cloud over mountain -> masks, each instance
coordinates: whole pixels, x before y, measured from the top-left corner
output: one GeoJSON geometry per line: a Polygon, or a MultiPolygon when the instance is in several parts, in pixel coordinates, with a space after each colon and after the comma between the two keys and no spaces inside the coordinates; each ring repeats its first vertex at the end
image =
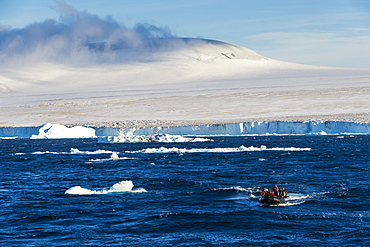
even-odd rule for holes
{"type": "Polygon", "coordinates": [[[62,1],[57,1],[56,9],[60,14],[59,20],[49,19],[31,24],[23,28],[18,29],[8,28],[0,28],[0,45],[1,61],[13,62],[31,62],[48,60],[57,61],[89,61],[92,55],[91,51],[98,47],[100,51],[104,50],[108,51],[118,49],[141,49],[154,48],[161,45],[160,39],[174,37],[168,27],[160,27],[147,23],[138,23],[134,27],[129,28],[117,22],[110,15],[103,18],[89,13],[85,11],[78,11],[62,1]]]}

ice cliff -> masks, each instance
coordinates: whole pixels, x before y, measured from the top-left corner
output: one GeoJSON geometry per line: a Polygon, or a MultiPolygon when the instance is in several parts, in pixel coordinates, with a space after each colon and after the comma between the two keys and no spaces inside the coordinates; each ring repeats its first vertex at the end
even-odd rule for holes
{"type": "Polygon", "coordinates": [[[366,123],[325,121],[290,122],[252,122],[208,125],[167,127],[145,128],[117,129],[108,127],[96,128],[77,126],[69,128],[65,126],[57,124],[47,124],[37,127],[0,127],[0,137],[3,138],[68,138],[104,138],[110,136],[139,136],[163,134],[174,135],[185,135],[189,136],[198,135],[329,135],[352,134],[370,134],[370,125],[366,123]]]}
{"type": "MultiPolygon", "coordinates": [[[[220,124],[191,126],[169,127],[145,128],[116,130],[116,135],[150,135],[159,134],[182,135],[327,135],[350,134],[370,134],[370,125],[367,123],[341,122],[329,121],[318,121],[296,122],[250,122],[240,123],[220,124]]],[[[106,136],[106,133],[113,134],[111,128],[96,128],[97,136],[106,136]]]]}

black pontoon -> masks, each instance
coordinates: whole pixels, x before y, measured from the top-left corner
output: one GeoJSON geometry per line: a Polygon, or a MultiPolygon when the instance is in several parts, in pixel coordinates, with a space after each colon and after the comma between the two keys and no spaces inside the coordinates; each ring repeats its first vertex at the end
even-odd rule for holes
{"type": "Polygon", "coordinates": [[[265,196],[261,197],[259,201],[260,201],[261,204],[268,205],[274,205],[283,204],[287,203],[288,199],[286,198],[275,196],[274,196],[268,195],[270,196],[265,196]]]}

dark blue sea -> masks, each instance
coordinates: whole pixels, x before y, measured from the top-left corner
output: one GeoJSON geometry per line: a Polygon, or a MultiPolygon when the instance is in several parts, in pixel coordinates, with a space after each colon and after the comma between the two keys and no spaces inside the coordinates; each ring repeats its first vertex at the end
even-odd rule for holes
{"type": "Polygon", "coordinates": [[[183,143],[134,143],[102,144],[93,139],[36,140],[24,139],[0,140],[0,196],[1,200],[0,227],[0,246],[218,246],[370,246],[370,136],[353,136],[299,136],[211,137],[212,142],[183,143]],[[286,188],[291,198],[288,203],[271,207],[261,206],[259,202],[260,189],[271,188],[275,185],[286,188]]]}

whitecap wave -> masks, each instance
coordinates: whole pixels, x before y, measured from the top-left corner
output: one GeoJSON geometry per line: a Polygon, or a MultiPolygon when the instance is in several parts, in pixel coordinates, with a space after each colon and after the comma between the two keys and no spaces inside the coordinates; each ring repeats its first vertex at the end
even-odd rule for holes
{"type": "Polygon", "coordinates": [[[229,190],[233,190],[243,192],[250,192],[251,190],[251,188],[244,188],[240,186],[232,186],[230,187],[222,187],[211,189],[215,191],[223,190],[221,191],[229,190]]]}
{"type": "Polygon", "coordinates": [[[111,187],[109,189],[93,190],[84,188],[80,186],[75,186],[65,191],[65,194],[78,195],[93,195],[101,194],[122,193],[126,192],[133,193],[143,193],[148,192],[143,188],[134,188],[134,183],[130,180],[125,180],[115,184],[111,187]]]}
{"type": "Polygon", "coordinates": [[[80,150],[75,148],[71,148],[70,154],[90,154],[88,155],[93,154],[111,154],[115,153],[113,151],[105,150],[99,150],[101,149],[94,151],[80,151],[80,150]]]}
{"type": "Polygon", "coordinates": [[[66,152],[59,152],[45,151],[37,151],[32,153],[32,154],[36,155],[51,154],[66,154],[66,152]]]}
{"type": "Polygon", "coordinates": [[[310,195],[305,194],[293,193],[289,193],[289,196],[291,200],[301,200],[306,199],[310,197],[310,195]]]}
{"type": "Polygon", "coordinates": [[[87,151],[80,151],[80,150],[76,148],[72,148],[71,147],[70,152],[62,152],[44,151],[38,151],[31,153],[36,155],[49,154],[70,154],[87,155],[104,154],[111,154],[116,153],[117,155],[117,152],[107,150],[103,150],[87,151]]]}
{"type": "Polygon", "coordinates": [[[207,153],[205,152],[212,153],[225,153],[240,152],[263,151],[311,151],[311,148],[304,148],[290,147],[282,148],[284,147],[267,148],[267,147],[263,145],[259,147],[249,146],[251,147],[246,147],[242,145],[238,148],[213,148],[209,149],[205,148],[194,148],[190,149],[173,147],[171,148],[159,147],[161,148],[148,148],[136,151],[125,151],[128,153],[207,153]]]}
{"type": "Polygon", "coordinates": [[[99,159],[90,159],[90,161],[86,163],[98,162],[99,163],[107,161],[118,160],[125,160],[130,159],[134,159],[136,158],[123,157],[119,157],[117,152],[112,152],[112,153],[110,157],[111,158],[99,159]]]}
{"type": "Polygon", "coordinates": [[[16,153],[13,155],[25,155],[27,153],[16,153]]]}

